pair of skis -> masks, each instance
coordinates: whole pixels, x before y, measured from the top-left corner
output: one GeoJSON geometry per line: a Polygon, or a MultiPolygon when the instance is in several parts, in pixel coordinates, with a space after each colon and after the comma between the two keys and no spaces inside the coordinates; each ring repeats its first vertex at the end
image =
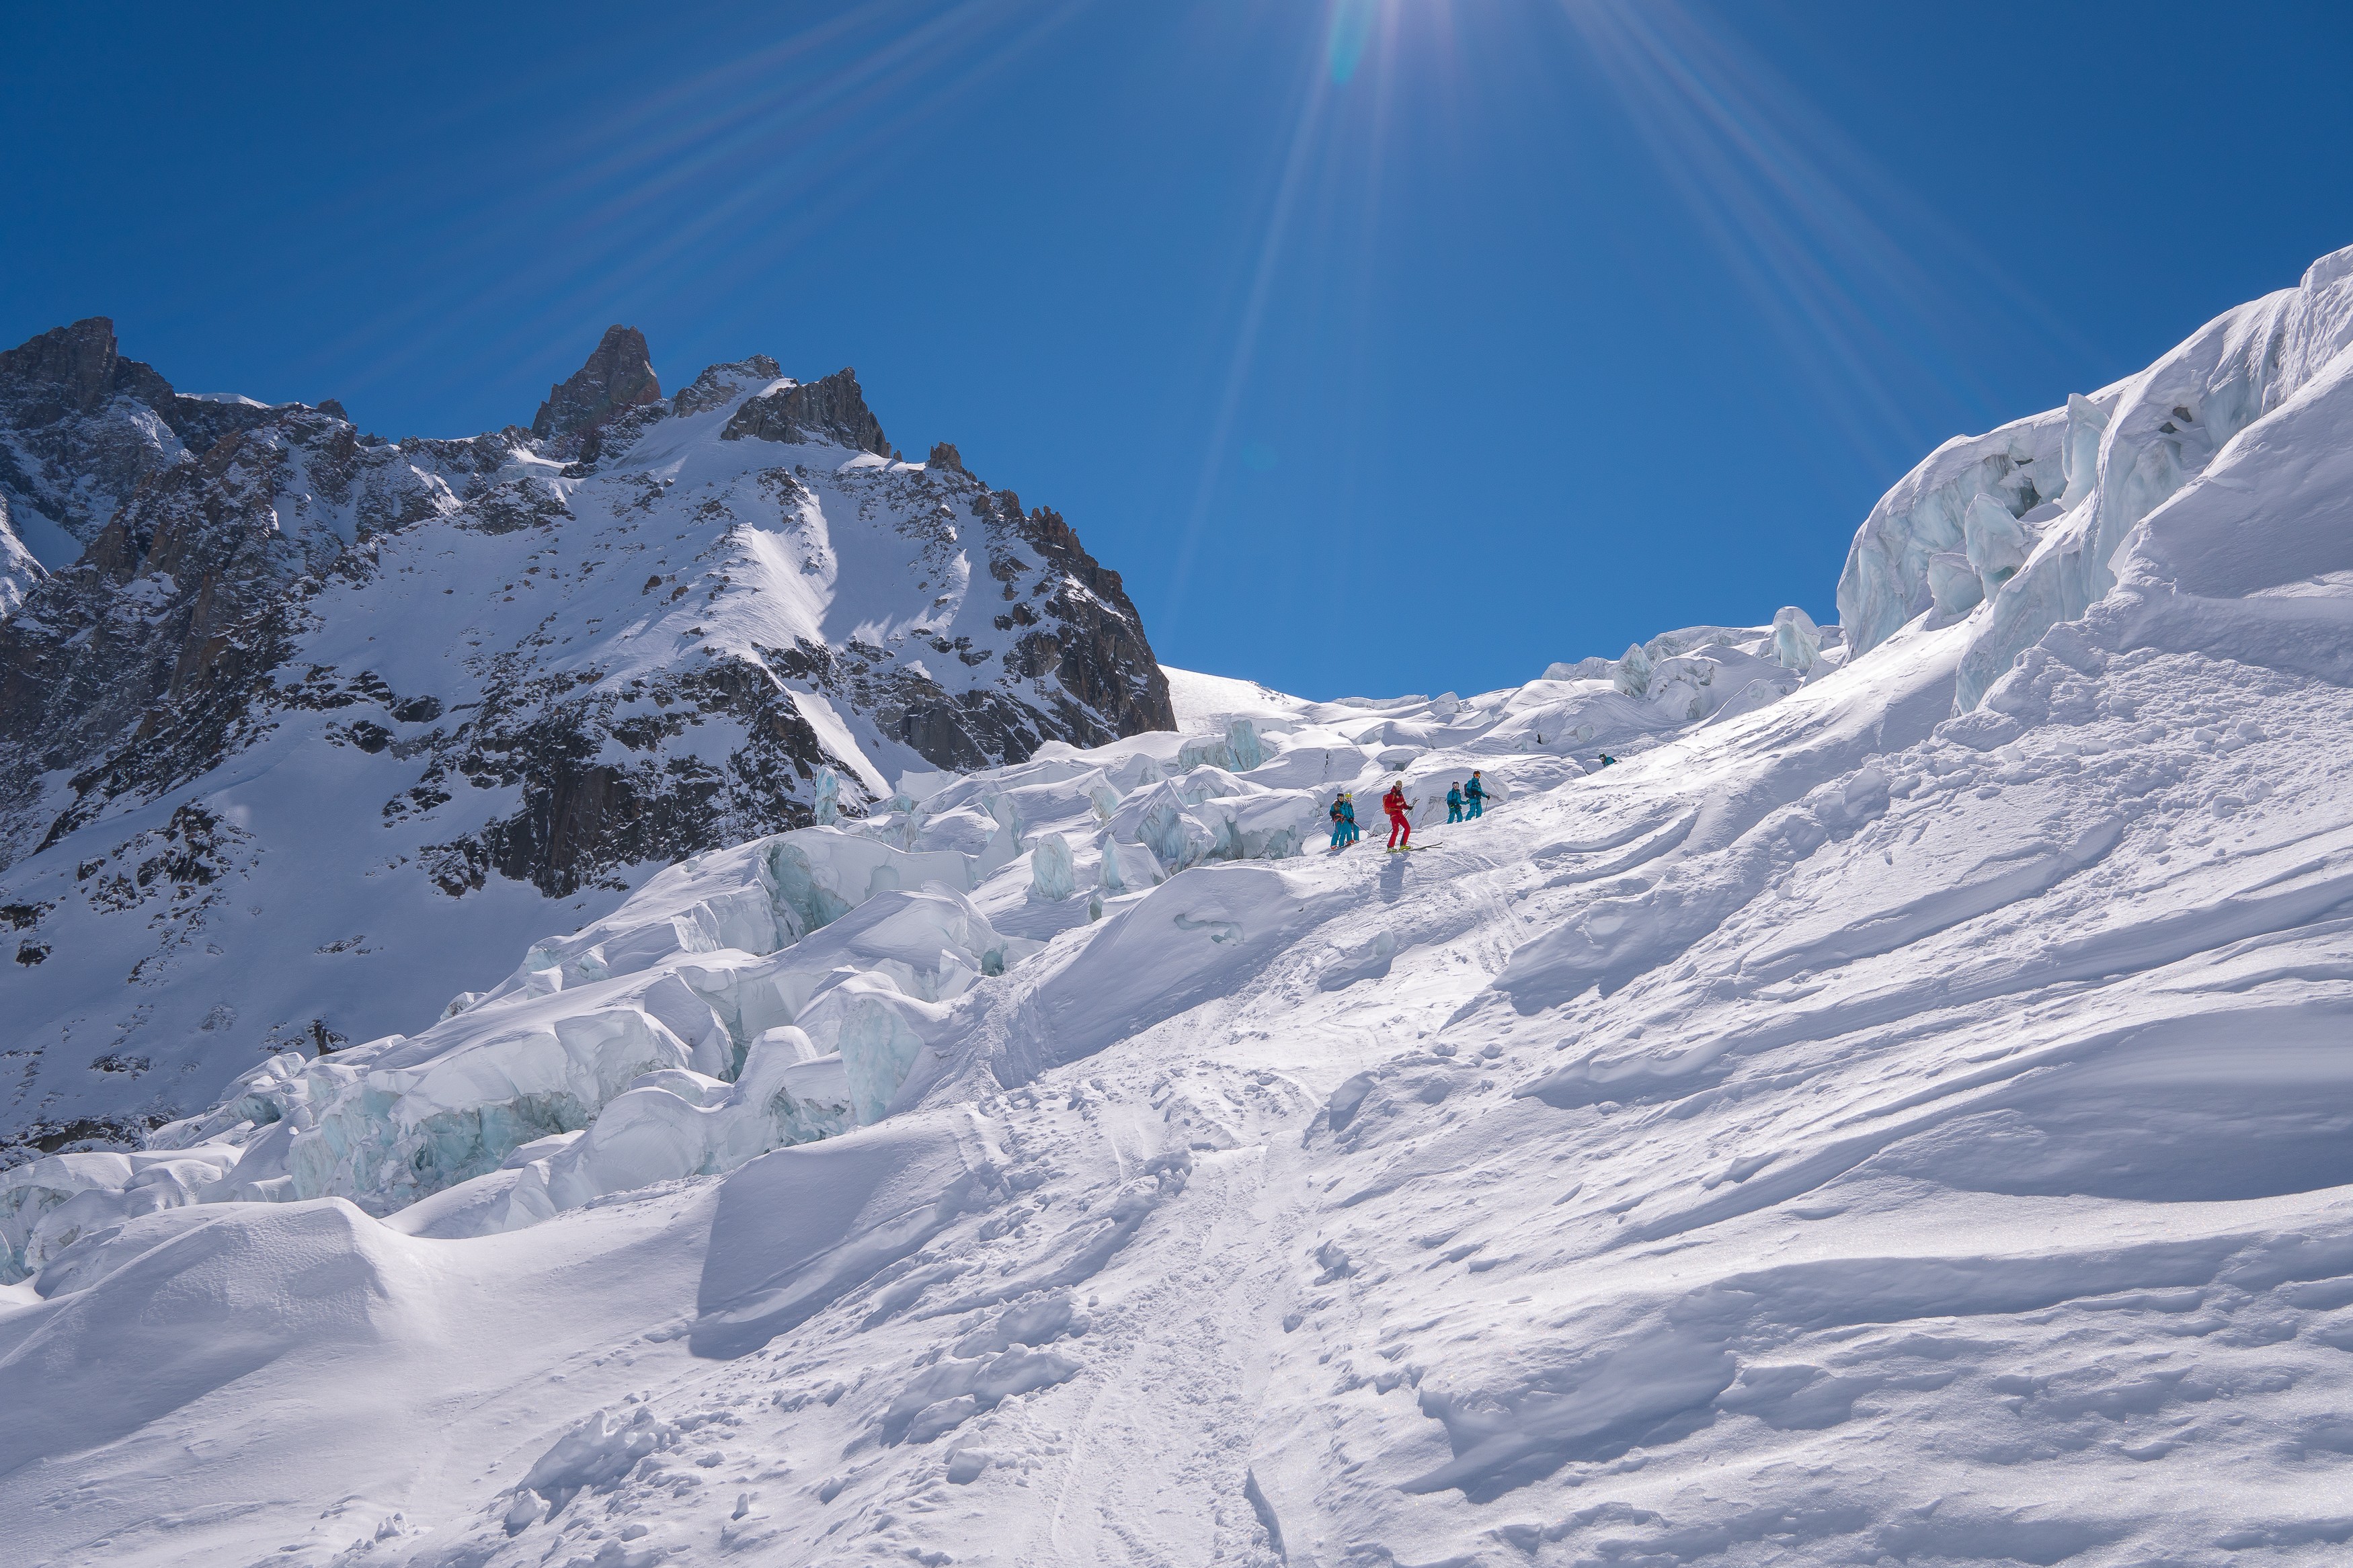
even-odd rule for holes
{"type": "MultiPolygon", "coordinates": [[[[1434,840],[1424,844],[1413,844],[1409,843],[1400,847],[1385,847],[1385,853],[1390,854],[1431,849],[1441,847],[1441,842],[1434,840]]],[[[1466,817],[1465,821],[1473,820],[1466,817]]]]}

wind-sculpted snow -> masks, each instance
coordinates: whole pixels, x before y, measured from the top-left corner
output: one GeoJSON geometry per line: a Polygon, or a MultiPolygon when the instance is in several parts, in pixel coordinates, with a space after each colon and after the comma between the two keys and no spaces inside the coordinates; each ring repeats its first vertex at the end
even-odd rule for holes
{"type": "Polygon", "coordinates": [[[724,1187],[714,1229],[720,1239],[701,1280],[694,1348],[704,1354],[734,1355],[754,1350],[922,1247],[962,1213],[990,1206],[992,1188],[1002,1187],[1004,1155],[993,1143],[991,1123],[965,1111],[903,1118],[867,1137],[786,1152],[761,1162],[724,1187]]]}
{"type": "MultiPolygon", "coordinates": [[[[2100,598],[2027,647],[1966,713],[1953,701],[1985,626],[1923,609],[1855,656],[1831,627],[1688,628],[1506,693],[1315,705],[1212,677],[1171,681],[1185,728],[957,778],[917,777],[864,821],[769,837],[679,865],[417,1037],[269,1067],[138,1154],[63,1154],[7,1174],[0,1221],[30,1277],[0,1294],[0,1392],[45,1414],[11,1435],[0,1505],[28,1563],[270,1561],[438,1568],[721,1562],[1711,1564],[2335,1563],[2353,1541],[2341,1486],[2353,1446],[2353,798],[2340,785],[2353,715],[2353,413],[2326,365],[2127,531],[2100,598]],[[1402,777],[1419,806],[1417,853],[1324,847],[1324,805],[1402,777]],[[294,1144],[346,1128],[350,1194],[304,1199],[294,1144]],[[1494,794],[1482,820],[1447,825],[1430,803],[1477,767],[1494,794]],[[1734,679],[1771,700],[1690,711],[1734,679]]],[[[1978,490],[1959,499],[1952,555],[1992,567],[2007,537],[1978,490]]],[[[2090,424],[2052,446],[2084,474],[2090,424]]]]}

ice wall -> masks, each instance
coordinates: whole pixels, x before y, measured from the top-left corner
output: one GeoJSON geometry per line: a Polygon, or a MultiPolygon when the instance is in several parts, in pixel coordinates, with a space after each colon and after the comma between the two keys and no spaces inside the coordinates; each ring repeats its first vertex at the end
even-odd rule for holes
{"type": "Polygon", "coordinates": [[[2353,248],[2317,260],[2297,285],[2221,315],[2137,376],[1984,436],[1948,441],[1885,495],[1855,534],[1837,591],[1841,617],[1856,653],[1868,652],[1915,617],[1969,621],[1968,642],[1957,676],[1956,710],[1968,711],[2052,626],[2077,619],[2117,584],[2117,555],[2145,518],[2200,479],[2237,437],[2274,413],[2353,342],[2353,248]]]}
{"type": "Polygon", "coordinates": [[[433,1027],[313,1059],[284,1053],[244,1076],[212,1111],[160,1129],[144,1152],[58,1154],[0,1174],[0,1281],[25,1278],[92,1230],[145,1212],[193,1203],[344,1197],[380,1215],[415,1208],[408,1221],[438,1235],[511,1228],[609,1192],[727,1168],[766,1149],[827,1136],[881,1118],[949,1003],[1039,946],[997,931],[968,900],[974,858],[954,850],[909,851],[839,828],[813,828],[762,839],[666,869],[613,914],[568,937],[536,942],[513,974],[487,994],[460,995],[433,1027]]]}

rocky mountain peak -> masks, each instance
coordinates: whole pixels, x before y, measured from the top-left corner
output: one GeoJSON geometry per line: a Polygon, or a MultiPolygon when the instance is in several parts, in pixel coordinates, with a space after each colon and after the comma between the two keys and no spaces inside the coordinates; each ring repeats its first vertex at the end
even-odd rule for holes
{"type": "Polygon", "coordinates": [[[176,395],[169,383],[147,364],[120,356],[111,321],[95,316],[39,334],[0,354],[0,607],[16,603],[43,572],[68,564],[142,480],[177,459],[191,426],[185,410],[206,411],[208,405],[176,395]]]}
{"type": "Polygon", "coordinates": [[[950,443],[942,442],[934,444],[926,466],[931,468],[966,472],[957,447],[950,443]]]}
{"type": "Polygon", "coordinates": [[[722,439],[754,438],[786,443],[834,442],[886,458],[895,455],[877,418],[867,407],[853,368],[848,367],[816,382],[780,388],[744,403],[722,431],[722,439]]]}
{"type": "Polygon", "coordinates": [[[565,382],[553,386],[532,423],[532,434],[542,439],[577,436],[608,420],[620,411],[659,401],[663,395],[641,330],[617,324],[609,327],[581,369],[565,382]]]}
{"type": "Polygon", "coordinates": [[[712,366],[670,398],[660,395],[639,333],[617,327],[577,376],[553,389],[535,435],[514,426],[467,439],[363,440],[339,405],[183,396],[116,351],[104,321],[50,332],[7,359],[0,386],[0,504],[51,550],[48,558],[0,557],[0,928],[11,919],[14,1031],[47,1065],[0,1092],[0,1142],[134,1133],[258,1049],[322,1050],[428,1019],[479,955],[592,917],[660,865],[725,844],[874,809],[907,773],[1020,763],[1051,742],[1091,746],[1176,722],[1166,682],[1116,573],[1092,560],[1060,518],[954,467],[873,461],[895,457],[851,370],[797,383],[765,354],[712,366]],[[389,910],[423,908],[434,953],[377,942],[389,910]],[[115,1025],[122,975],[135,972],[138,1013],[115,1025]],[[319,965],[278,963],[290,942],[318,950],[319,965]],[[80,1045],[103,1028],[106,1068],[80,1045]]]}
{"type": "Polygon", "coordinates": [[[767,354],[754,354],[742,361],[710,365],[671,399],[671,412],[683,416],[720,407],[740,395],[747,383],[758,386],[782,378],[783,373],[777,362],[767,354]]]}
{"type": "Polygon", "coordinates": [[[50,424],[70,413],[92,414],[112,395],[118,357],[112,322],[105,317],[86,319],[36,336],[16,349],[0,353],[0,394],[20,411],[18,418],[26,423],[50,424]],[[46,411],[32,405],[49,404],[46,411]]]}
{"type": "Polygon", "coordinates": [[[37,335],[13,350],[0,352],[0,405],[6,408],[10,423],[20,428],[49,426],[72,416],[95,415],[120,392],[159,410],[167,410],[176,396],[172,386],[149,365],[120,356],[111,320],[95,316],[37,335]]]}

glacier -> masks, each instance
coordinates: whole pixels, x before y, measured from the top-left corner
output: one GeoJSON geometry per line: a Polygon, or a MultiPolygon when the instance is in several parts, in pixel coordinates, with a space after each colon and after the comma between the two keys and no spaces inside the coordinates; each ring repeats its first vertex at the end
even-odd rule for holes
{"type": "Polygon", "coordinates": [[[2334,342],[2347,251],[2130,381],[1931,456],[1860,527],[1831,626],[1788,607],[1757,626],[1690,626],[1499,692],[1308,702],[1244,681],[1168,671],[1177,729],[1040,749],[1023,763],[902,777],[865,812],[685,858],[402,1037],[269,1060],[135,1150],[64,1152],[0,1172],[0,1400],[40,1415],[0,1430],[0,1527],[25,1563],[252,1561],[443,1568],[678,1563],[1664,1564],[2321,1564],[2343,1558],[2353,1369],[2353,805],[2339,778],[2353,689],[2353,349],[2334,342]],[[1425,853],[1324,848],[1324,809],[1404,781],[1425,853]],[[1495,791],[1482,821],[1442,825],[1432,803],[1476,767],[1495,791]]]}
{"type": "MultiPolygon", "coordinates": [[[[577,932],[533,943],[513,973],[486,990],[454,996],[430,1027],[308,1058],[282,1051],[237,1078],[213,1109],[151,1131],[146,1153],[62,1152],[0,1170],[0,1282],[27,1279],[111,1221],[174,1203],[343,1200],[437,1237],[501,1231],[655,1182],[722,1173],[765,1152],[877,1123],[956,1018],[949,1005],[1077,925],[1113,921],[1189,867],[1296,858],[1324,842],[1326,808],[1340,787],[1375,795],[1395,775],[1423,795],[1426,822],[1446,784],[1421,785],[1451,743],[1521,761],[1546,782],[1583,774],[1593,740],[1635,752],[1712,710],[1701,695],[1720,670],[1785,674],[1772,699],[1802,681],[1771,662],[1789,626],[1823,635],[1797,610],[1772,627],[1694,629],[1661,638],[1662,684],[1648,702],[1590,707],[1616,690],[1602,681],[1544,681],[1514,692],[1364,706],[1277,700],[1281,729],[1252,714],[1218,715],[1212,734],[1159,731],[1090,751],[1050,745],[1028,763],[960,777],[917,800],[902,790],[862,818],[788,831],[678,863],[577,932]]],[[[1514,770],[1489,767],[1490,788],[1504,795],[1514,770]]]]}

